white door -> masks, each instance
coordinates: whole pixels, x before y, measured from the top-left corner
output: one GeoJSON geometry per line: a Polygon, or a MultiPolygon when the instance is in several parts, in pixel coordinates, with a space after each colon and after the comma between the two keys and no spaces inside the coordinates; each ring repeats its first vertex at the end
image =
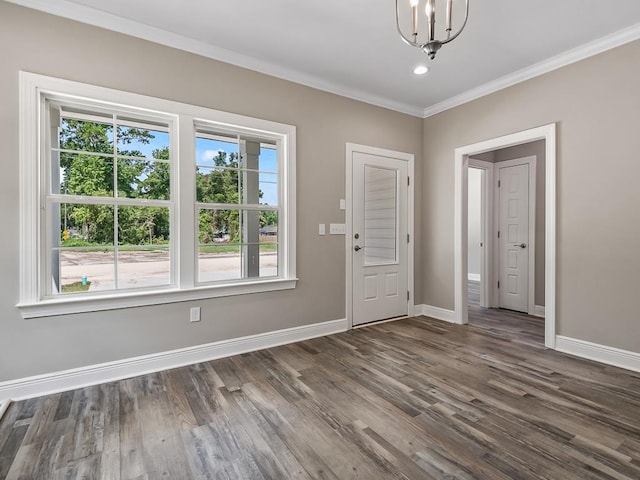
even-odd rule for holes
{"type": "Polygon", "coordinates": [[[529,164],[498,167],[499,191],[499,279],[498,287],[499,307],[524,312],[528,312],[529,272],[529,174],[529,164]]]}
{"type": "Polygon", "coordinates": [[[353,325],[407,315],[408,309],[408,172],[407,161],[373,154],[354,151],[352,159],[352,261],[352,293],[353,325]]]}

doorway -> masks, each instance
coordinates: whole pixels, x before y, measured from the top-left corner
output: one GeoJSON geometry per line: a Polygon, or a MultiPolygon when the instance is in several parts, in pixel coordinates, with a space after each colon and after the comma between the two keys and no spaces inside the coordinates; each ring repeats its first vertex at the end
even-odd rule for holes
{"type": "Polygon", "coordinates": [[[347,309],[348,323],[353,326],[412,314],[411,302],[413,295],[413,155],[347,143],[347,202],[346,221],[347,309]]]}
{"type": "Polygon", "coordinates": [[[468,265],[469,295],[474,295],[474,302],[483,308],[503,308],[539,316],[540,309],[535,308],[534,298],[539,297],[538,303],[544,305],[544,284],[536,281],[536,276],[544,277],[544,262],[536,262],[536,255],[544,255],[544,249],[538,247],[536,229],[540,228],[544,239],[544,225],[538,225],[538,208],[544,218],[544,178],[537,178],[537,159],[544,169],[545,146],[544,139],[538,141],[485,153],[482,157],[489,160],[482,160],[473,157],[469,158],[468,179],[468,265]],[[523,157],[522,153],[534,153],[523,157]]]}
{"type": "MultiPolygon", "coordinates": [[[[544,201],[544,208],[536,215],[529,214],[527,220],[530,229],[533,221],[542,225],[543,237],[529,236],[529,241],[512,242],[512,253],[505,249],[503,262],[514,261],[521,265],[523,261],[518,255],[522,250],[534,251],[527,257],[526,292],[535,289],[535,293],[527,295],[527,312],[545,317],[545,346],[555,349],[555,168],[555,123],[545,126],[457,148],[455,152],[455,281],[455,322],[463,324],[468,322],[468,215],[468,188],[469,168],[476,168],[475,161],[487,161],[492,152],[520,146],[538,141],[543,141],[545,162],[543,168],[538,169],[538,178],[542,177],[545,187],[542,197],[544,201]],[[538,255],[538,265],[542,264],[541,269],[530,265],[536,250],[542,251],[542,255],[538,255]],[[533,278],[533,270],[541,273],[539,278],[533,278]],[[537,302],[542,303],[544,307],[539,306],[537,302]]],[[[496,287],[486,289],[487,306],[499,306],[497,283],[498,279],[494,278],[489,282],[496,287]]],[[[493,246],[485,244],[484,258],[491,258],[496,274],[495,264],[500,254],[496,237],[493,246]]],[[[496,184],[499,179],[497,170],[493,178],[496,184]]],[[[491,269],[488,269],[484,279],[490,277],[491,269]]],[[[521,290],[525,287],[523,282],[516,286],[521,290]]],[[[496,196],[493,210],[498,209],[496,196]]],[[[494,227],[488,230],[497,233],[498,229],[494,227]]],[[[499,217],[494,213],[496,225],[499,217]]],[[[486,237],[491,244],[492,235],[486,237]]],[[[523,308],[521,303],[517,309],[523,308]]],[[[529,193],[532,188],[529,183],[529,193]]]]}

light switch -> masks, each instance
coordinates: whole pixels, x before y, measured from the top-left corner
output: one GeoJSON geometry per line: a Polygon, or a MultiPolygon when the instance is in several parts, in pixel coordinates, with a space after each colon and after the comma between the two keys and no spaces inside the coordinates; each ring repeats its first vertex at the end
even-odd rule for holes
{"type": "Polygon", "coordinates": [[[344,235],[346,232],[345,228],[345,224],[332,224],[334,223],[330,224],[330,234],[333,235],[344,235]]]}
{"type": "Polygon", "coordinates": [[[325,235],[325,225],[326,224],[323,223],[319,224],[319,235],[325,235]]]}
{"type": "Polygon", "coordinates": [[[339,205],[341,210],[345,210],[346,208],[346,203],[345,199],[340,199],[339,205]]]}

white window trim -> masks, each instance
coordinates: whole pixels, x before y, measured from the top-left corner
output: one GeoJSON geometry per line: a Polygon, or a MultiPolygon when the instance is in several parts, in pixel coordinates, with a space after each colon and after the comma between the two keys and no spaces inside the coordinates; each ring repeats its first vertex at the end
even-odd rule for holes
{"type": "Polygon", "coordinates": [[[17,305],[24,318],[43,317],[65,314],[89,312],[244,294],[292,289],[296,287],[296,128],[293,126],[142,95],[20,71],[20,134],[20,299],[17,305]],[[171,286],[148,290],[126,290],[86,296],[43,298],[39,276],[42,269],[43,257],[40,207],[42,182],[41,173],[41,116],[43,112],[43,94],[66,96],[73,100],[87,99],[94,103],[104,102],[116,107],[141,109],[176,116],[179,135],[172,144],[181,160],[172,179],[172,197],[177,191],[175,223],[176,238],[172,238],[172,264],[179,287],[171,286]],[[246,131],[268,132],[281,138],[281,159],[288,158],[279,164],[280,198],[284,214],[279,221],[279,232],[282,236],[282,254],[283,270],[277,278],[253,279],[218,284],[195,285],[195,258],[197,236],[195,232],[195,161],[195,142],[179,140],[195,138],[195,125],[198,121],[213,122],[224,127],[246,131]]]}

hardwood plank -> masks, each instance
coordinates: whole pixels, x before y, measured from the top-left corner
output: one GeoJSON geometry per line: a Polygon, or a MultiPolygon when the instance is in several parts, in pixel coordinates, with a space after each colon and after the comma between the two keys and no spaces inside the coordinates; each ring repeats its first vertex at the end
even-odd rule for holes
{"type": "Polygon", "coordinates": [[[482,309],[470,301],[470,325],[459,326],[420,317],[368,326],[344,333],[12,404],[0,424],[0,478],[146,480],[161,478],[198,479],[443,479],[534,479],[565,480],[640,479],[640,375],[544,349],[544,322],[516,312],[482,309]]]}
{"type": "Polygon", "coordinates": [[[28,426],[24,424],[23,426],[15,427],[10,430],[2,449],[0,451],[0,479],[6,478],[12,466],[19,463],[18,453],[21,447],[24,438],[27,432],[28,426]]]}
{"type": "Polygon", "coordinates": [[[120,478],[126,480],[139,478],[145,475],[144,464],[144,454],[142,440],[142,433],[138,411],[137,391],[139,387],[139,379],[135,378],[119,382],[119,420],[120,462],[120,478]]]}

